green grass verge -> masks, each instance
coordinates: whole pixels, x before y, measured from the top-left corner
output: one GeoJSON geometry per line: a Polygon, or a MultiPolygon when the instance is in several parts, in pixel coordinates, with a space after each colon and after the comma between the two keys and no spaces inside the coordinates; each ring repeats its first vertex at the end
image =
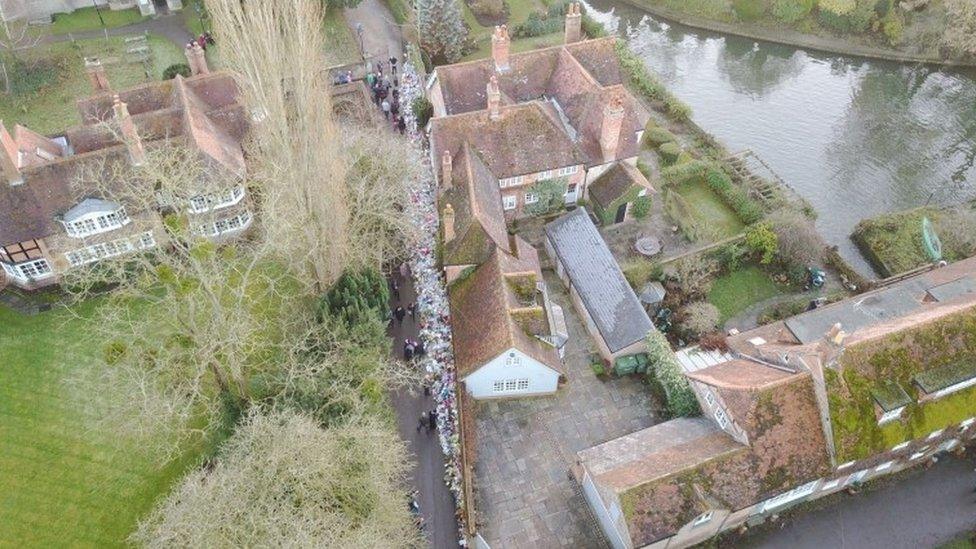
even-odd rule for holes
{"type": "Polygon", "coordinates": [[[325,15],[323,26],[326,45],[326,57],[330,66],[341,65],[358,62],[362,59],[359,46],[358,39],[343,17],[340,9],[328,9],[325,15]]]}
{"type": "MultiPolygon", "coordinates": [[[[886,277],[901,273],[931,263],[925,249],[921,230],[923,218],[928,216],[939,234],[947,234],[956,228],[940,224],[944,215],[936,208],[920,208],[912,210],[882,215],[860,221],[851,236],[882,276],[886,277]]],[[[960,259],[966,255],[946,246],[942,249],[944,258],[949,261],[960,259]]]]}
{"type": "Polygon", "coordinates": [[[745,227],[732,210],[709,188],[700,179],[675,186],[675,190],[688,202],[697,213],[699,225],[708,238],[716,240],[733,236],[741,233],[745,227]]]}
{"type": "MultiPolygon", "coordinates": [[[[114,89],[123,89],[147,81],[143,64],[127,62],[126,48],[121,37],[114,37],[107,42],[103,39],[83,40],[72,43],[59,43],[40,46],[31,50],[26,57],[30,61],[53,67],[56,72],[54,81],[32,92],[7,96],[0,103],[0,118],[10,130],[18,123],[43,134],[54,134],[80,122],[75,104],[77,99],[91,95],[91,88],[85,71],[83,58],[89,56],[99,57],[105,64],[110,83],[114,89]]],[[[171,64],[185,62],[185,58],[180,48],[163,37],[150,35],[149,40],[153,60],[151,74],[153,79],[161,78],[163,70],[171,64]]]]}
{"type": "Polygon", "coordinates": [[[105,28],[114,28],[139,22],[149,18],[142,16],[137,8],[110,11],[107,6],[97,10],[93,7],[80,8],[71,13],[57,14],[53,16],[54,21],[51,27],[52,34],[65,34],[99,30],[103,28],[103,20],[105,28]]]}
{"type": "Polygon", "coordinates": [[[749,265],[720,277],[715,280],[708,295],[708,301],[717,307],[721,313],[720,322],[723,323],[747,310],[750,306],[783,293],[782,288],[775,283],[762,269],[754,265],[749,265]]]}
{"type": "Polygon", "coordinates": [[[71,381],[89,369],[99,367],[100,344],[88,340],[82,324],[98,304],[90,303],[79,308],[80,320],[62,309],[27,317],[0,306],[0,451],[0,527],[4,545],[27,547],[121,547],[141,516],[204,451],[202,444],[174,462],[161,465],[114,432],[101,431],[94,420],[103,399],[122,398],[126,395],[92,395],[71,381]]]}

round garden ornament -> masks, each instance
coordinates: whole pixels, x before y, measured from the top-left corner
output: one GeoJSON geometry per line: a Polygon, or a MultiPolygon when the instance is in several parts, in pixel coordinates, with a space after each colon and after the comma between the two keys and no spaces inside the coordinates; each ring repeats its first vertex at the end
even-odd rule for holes
{"type": "Polygon", "coordinates": [[[638,253],[647,257],[653,256],[661,252],[662,248],[661,242],[658,238],[650,236],[646,236],[638,239],[635,243],[635,249],[638,253]]]}

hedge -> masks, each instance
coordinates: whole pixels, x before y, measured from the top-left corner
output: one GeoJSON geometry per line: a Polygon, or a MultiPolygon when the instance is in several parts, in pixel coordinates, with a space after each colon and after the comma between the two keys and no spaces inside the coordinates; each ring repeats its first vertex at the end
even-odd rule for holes
{"type": "Polygon", "coordinates": [[[691,117],[691,109],[670,92],[663,84],[650,74],[642,60],[628,48],[627,43],[621,39],[616,41],[616,51],[620,65],[628,76],[633,88],[646,98],[663,102],[668,112],[675,120],[684,121],[691,117]]]}
{"type": "Polygon", "coordinates": [[[645,130],[644,138],[646,143],[652,146],[656,147],[666,143],[674,142],[676,139],[674,135],[666,129],[657,127],[645,130]]]}
{"type": "Polygon", "coordinates": [[[672,417],[700,415],[701,411],[697,399],[674,354],[669,344],[663,335],[653,328],[646,338],[650,366],[648,370],[648,376],[653,376],[663,389],[667,400],[667,407],[672,417]]]}
{"type": "Polygon", "coordinates": [[[658,148],[658,152],[661,158],[662,164],[668,166],[675,165],[682,151],[679,145],[673,142],[668,142],[660,145],[658,148]]]}
{"type": "Polygon", "coordinates": [[[752,224],[763,218],[763,210],[744,190],[734,184],[726,173],[717,168],[713,167],[707,171],[705,178],[708,185],[737,215],[744,224],[752,224]]]}
{"type": "Polygon", "coordinates": [[[690,241],[697,241],[705,238],[705,232],[699,223],[700,215],[697,211],[682,195],[675,191],[670,189],[665,192],[664,199],[664,209],[666,214],[673,222],[677,224],[682,234],[690,241]]]}
{"type": "Polygon", "coordinates": [[[661,169],[661,178],[665,186],[678,185],[697,179],[704,177],[711,165],[704,161],[695,159],[688,162],[679,164],[661,169]]]}

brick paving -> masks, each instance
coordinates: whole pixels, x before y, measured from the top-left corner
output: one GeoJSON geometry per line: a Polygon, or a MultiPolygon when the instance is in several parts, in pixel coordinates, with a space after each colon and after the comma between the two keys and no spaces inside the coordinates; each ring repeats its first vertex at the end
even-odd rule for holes
{"type": "Polygon", "coordinates": [[[476,496],[479,532],[493,548],[550,547],[607,547],[606,543],[575,483],[568,474],[578,451],[660,422],[659,406],[639,378],[600,380],[591,372],[589,356],[596,349],[558,279],[548,272],[546,278],[553,301],[563,307],[570,333],[564,360],[567,381],[555,396],[480,402],[476,409],[476,496]]]}

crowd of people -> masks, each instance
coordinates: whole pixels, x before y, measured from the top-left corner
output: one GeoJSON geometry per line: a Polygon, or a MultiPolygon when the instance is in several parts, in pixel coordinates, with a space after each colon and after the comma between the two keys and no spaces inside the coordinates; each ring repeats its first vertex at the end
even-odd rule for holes
{"type": "Polygon", "coordinates": [[[391,56],[385,64],[382,60],[367,64],[365,82],[371,93],[374,102],[380,109],[386,121],[390,123],[393,130],[398,132],[402,135],[406,133],[407,121],[404,115],[401,102],[400,83],[397,76],[397,68],[398,60],[396,56],[391,56]],[[384,68],[389,69],[384,73],[384,68]]]}

